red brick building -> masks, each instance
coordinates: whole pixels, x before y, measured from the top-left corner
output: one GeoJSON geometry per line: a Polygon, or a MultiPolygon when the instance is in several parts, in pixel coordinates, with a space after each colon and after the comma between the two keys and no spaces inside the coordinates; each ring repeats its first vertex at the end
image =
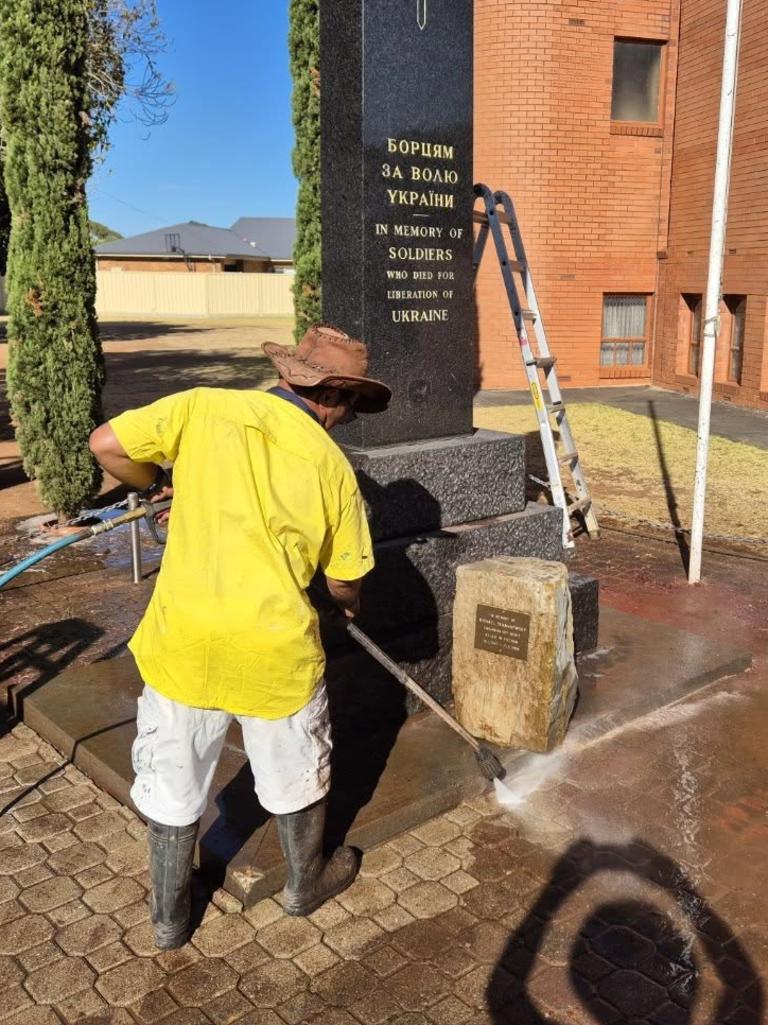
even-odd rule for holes
{"type": "MultiPolygon", "coordinates": [[[[709,239],[725,16],[723,0],[476,0],[475,179],[511,192],[518,209],[544,319],[564,386],[647,384],[696,391],[709,239]]],[[[768,410],[768,357],[765,344],[768,257],[768,27],[763,0],[744,0],[723,304],[714,396],[768,410]]],[[[516,388],[524,384],[513,327],[490,249],[478,281],[479,353],[484,388],[516,388]]]]}

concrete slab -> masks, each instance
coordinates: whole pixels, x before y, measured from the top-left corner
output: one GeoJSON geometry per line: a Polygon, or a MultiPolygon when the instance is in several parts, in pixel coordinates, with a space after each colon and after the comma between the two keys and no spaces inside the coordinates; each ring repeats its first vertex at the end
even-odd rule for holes
{"type": "MultiPolygon", "coordinates": [[[[424,712],[407,718],[403,690],[363,653],[334,660],[329,666],[328,681],[335,737],[328,845],[343,838],[366,849],[443,811],[484,787],[471,751],[436,718],[424,712]]],[[[599,648],[580,661],[581,695],[573,721],[594,738],[679,698],[720,677],[748,668],[751,655],[711,639],[602,607],[599,648]]],[[[71,759],[113,796],[127,804],[131,775],[130,758],[135,700],[141,685],[131,658],[120,658],[70,670],[17,696],[23,721],[71,759]]],[[[200,861],[210,875],[248,905],[282,886],[283,867],[274,828],[252,794],[250,772],[243,757],[236,728],[231,731],[214,782],[213,797],[201,831],[200,861]]],[[[508,752],[504,758],[511,778],[525,766],[526,752],[508,752]]]]}

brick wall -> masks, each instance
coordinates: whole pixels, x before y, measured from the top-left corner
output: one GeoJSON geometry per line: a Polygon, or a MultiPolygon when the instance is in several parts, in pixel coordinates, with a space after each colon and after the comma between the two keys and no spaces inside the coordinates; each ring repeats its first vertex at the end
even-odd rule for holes
{"type": "MultiPolygon", "coordinates": [[[[680,56],[671,191],[669,258],[661,264],[657,333],[653,371],[654,383],[696,393],[698,381],[688,374],[689,328],[687,311],[680,297],[685,293],[704,295],[706,283],[726,5],[719,0],[687,0],[683,8],[680,30],[680,56]]],[[[747,296],[742,384],[727,381],[730,317],[726,308],[721,309],[721,329],[716,360],[714,397],[768,410],[768,355],[765,344],[768,281],[768,79],[765,70],[768,59],[768,26],[764,0],[744,0],[723,291],[727,294],[747,296]]]]}
{"type": "MultiPolygon", "coordinates": [[[[476,12],[475,133],[475,179],[510,192],[516,203],[546,329],[563,385],[578,386],[649,381],[649,367],[600,372],[599,356],[602,322],[602,296],[606,292],[655,294],[657,285],[657,251],[666,247],[666,219],[676,64],[677,0],[528,0],[523,4],[499,0],[477,0],[476,12]],[[662,127],[628,127],[610,122],[614,37],[667,41],[661,103],[662,127]]],[[[514,330],[490,248],[478,281],[479,362],[483,388],[519,387],[524,383],[514,330]]]]}

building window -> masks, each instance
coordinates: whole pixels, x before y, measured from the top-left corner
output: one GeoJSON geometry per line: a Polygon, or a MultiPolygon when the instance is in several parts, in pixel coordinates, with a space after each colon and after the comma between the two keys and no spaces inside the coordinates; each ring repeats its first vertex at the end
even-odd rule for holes
{"type": "Polygon", "coordinates": [[[600,355],[600,365],[604,367],[617,366],[643,366],[646,362],[648,296],[644,295],[631,295],[616,294],[603,296],[603,325],[600,355]]]}
{"type": "Polygon", "coordinates": [[[702,295],[686,294],[682,298],[688,311],[688,374],[698,377],[700,372],[701,354],[703,331],[702,295]]]}
{"type": "Polygon", "coordinates": [[[659,102],[663,44],[620,40],[614,40],[614,51],[611,118],[615,121],[654,123],[659,122],[659,102]]]}
{"type": "Polygon", "coordinates": [[[741,385],[743,356],[746,309],[746,297],[735,295],[724,296],[724,303],[730,315],[730,338],[728,368],[728,381],[741,385]]]}

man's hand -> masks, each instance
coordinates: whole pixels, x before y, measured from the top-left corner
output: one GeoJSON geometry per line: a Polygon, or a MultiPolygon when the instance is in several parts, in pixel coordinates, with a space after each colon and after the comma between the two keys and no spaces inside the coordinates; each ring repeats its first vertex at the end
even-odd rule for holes
{"type": "MultiPolygon", "coordinates": [[[[174,494],[174,490],[172,486],[164,486],[161,490],[152,495],[149,499],[149,503],[154,503],[164,501],[168,499],[172,499],[174,494]]],[[[171,510],[167,509],[155,514],[154,518],[156,523],[161,524],[166,524],[170,517],[171,510]]]]}
{"type": "Polygon", "coordinates": [[[362,579],[351,581],[340,581],[326,576],[327,587],[332,598],[342,611],[347,619],[351,620],[360,612],[360,594],[362,579]]]}

